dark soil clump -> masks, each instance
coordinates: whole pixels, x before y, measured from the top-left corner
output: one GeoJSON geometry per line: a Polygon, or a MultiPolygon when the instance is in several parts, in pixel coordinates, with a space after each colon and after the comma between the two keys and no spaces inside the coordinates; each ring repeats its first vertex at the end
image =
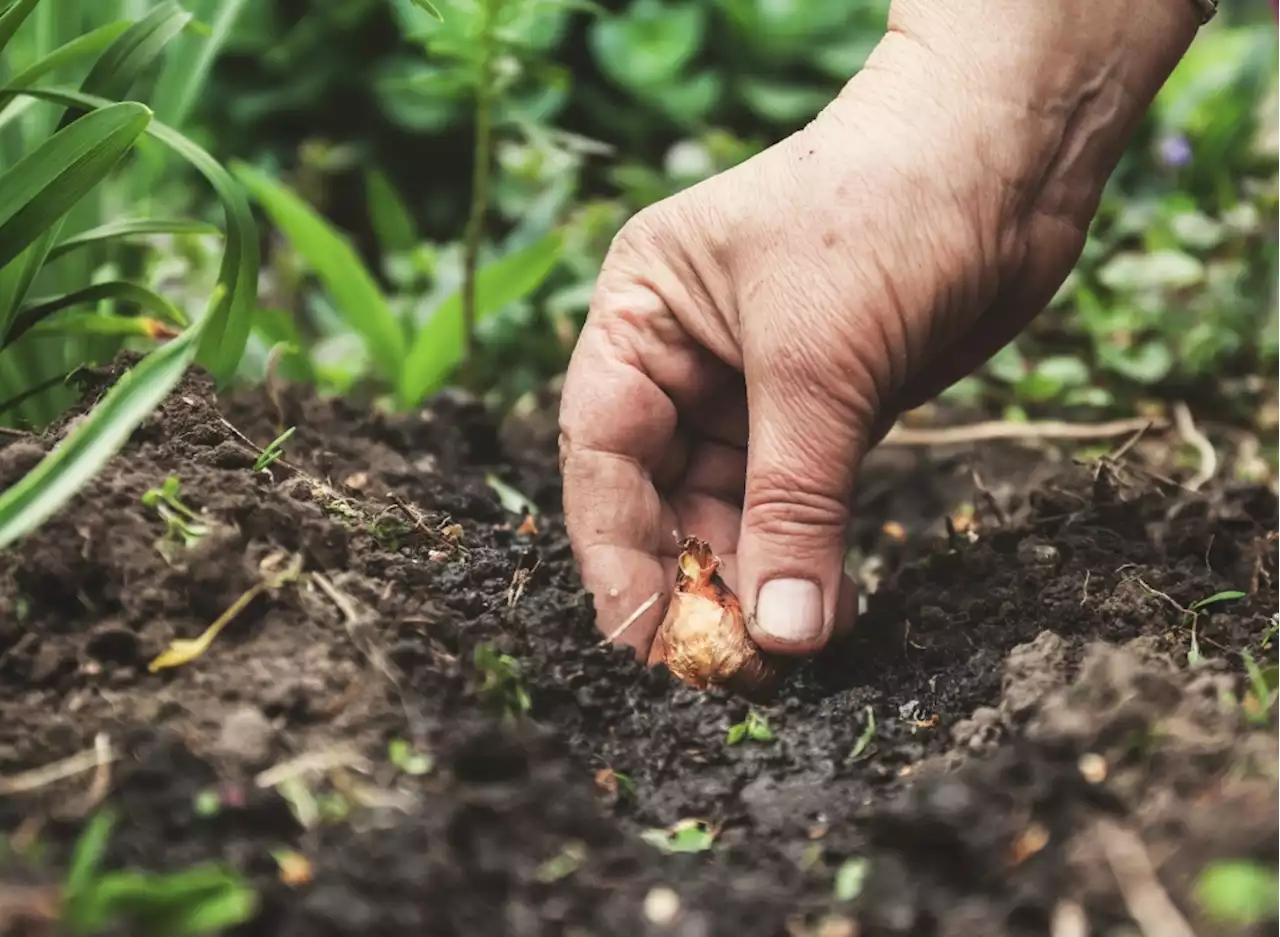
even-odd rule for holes
{"type": "MultiPolygon", "coordinates": [[[[1198,874],[1215,859],[1254,859],[1274,869],[1278,843],[1276,716],[1251,702],[1241,651],[1264,668],[1275,664],[1277,498],[1267,488],[1225,485],[1193,495],[1119,466],[1013,467],[987,480],[976,534],[937,539],[924,529],[974,491],[955,487],[964,467],[900,470],[889,452],[869,459],[854,541],[879,561],[881,582],[850,641],[804,668],[762,714],[775,738],[726,746],[726,731],[748,714],[744,702],[700,694],[600,643],[559,519],[554,450],[515,450],[477,403],[445,396],[420,414],[389,417],[287,393],[277,404],[247,395],[216,403],[209,382],[193,376],[134,435],[125,451],[66,509],[0,558],[0,785],[0,826],[13,840],[45,844],[47,865],[0,859],[0,933],[17,915],[3,906],[4,884],[57,881],[86,816],[102,802],[120,814],[107,862],[168,871],[213,858],[232,864],[260,889],[260,912],[243,935],[788,935],[1005,935],[1153,933],[1133,889],[1155,885],[1199,934],[1262,934],[1267,929],[1206,918],[1193,897],[1198,874]],[[101,769],[12,792],[23,773],[94,748],[96,738],[116,755],[104,788],[101,769]],[[251,590],[257,592],[195,661],[152,673],[148,664],[176,638],[193,639],[251,590]],[[203,528],[186,538],[143,499],[172,475],[203,528]],[[695,818],[715,836],[707,851],[667,855],[644,833],[695,818]],[[486,477],[497,476],[542,508],[530,522],[505,510],[486,477]],[[258,450],[288,425],[298,426],[279,462],[255,471],[258,450]],[[306,880],[287,883],[272,853],[285,847],[307,858],[306,880]],[[389,753],[400,744],[430,756],[430,770],[407,771],[389,753]],[[1227,589],[1246,593],[1189,614],[1191,604],[1227,589]],[[907,526],[906,540],[880,532],[891,519],[907,526]]],[[[60,432],[0,448],[0,489],[22,476],[60,432]]]]}

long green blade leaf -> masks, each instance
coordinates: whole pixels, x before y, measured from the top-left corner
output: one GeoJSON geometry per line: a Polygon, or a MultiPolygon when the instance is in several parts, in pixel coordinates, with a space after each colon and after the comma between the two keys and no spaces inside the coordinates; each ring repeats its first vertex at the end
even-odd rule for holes
{"type": "MultiPolygon", "coordinates": [[[[103,50],[130,26],[130,21],[122,20],[105,25],[71,40],[53,51],[10,79],[6,88],[13,89],[27,87],[48,73],[103,50]]],[[[0,113],[4,113],[17,98],[13,92],[0,93],[0,113]]],[[[25,99],[31,103],[35,99],[25,99]]]]}
{"type": "Polygon", "coordinates": [[[185,36],[181,38],[164,64],[152,104],[159,119],[173,127],[181,127],[188,116],[215,61],[225,45],[242,11],[247,4],[247,0],[216,0],[216,11],[211,18],[209,36],[185,36]]]}
{"type": "Polygon", "coordinates": [[[333,298],[338,309],[355,332],[363,338],[382,375],[393,383],[400,380],[404,357],[404,332],[371,274],[347,239],[301,198],[280,182],[246,164],[238,163],[232,166],[233,171],[319,278],[333,298]]]}
{"type": "MultiPolygon", "coordinates": [[[[134,144],[151,120],[151,112],[143,104],[124,102],[104,107],[56,133],[0,176],[0,268],[10,262],[29,245],[58,222],[74,204],[102,180],[134,144]]],[[[0,309],[0,334],[7,330],[11,309],[0,309]]]]}
{"type": "Polygon", "coordinates": [[[81,85],[82,92],[109,98],[123,98],[143,71],[156,61],[167,44],[178,35],[192,18],[191,14],[181,9],[175,0],[166,0],[133,24],[111,43],[95,63],[81,85]]]}
{"type": "Polygon", "coordinates": [[[0,51],[3,51],[18,29],[37,5],[40,0],[17,0],[0,15],[0,51]]]}
{"type": "MultiPolygon", "coordinates": [[[[221,200],[227,223],[226,245],[220,270],[220,282],[227,285],[228,293],[220,306],[209,313],[212,320],[203,331],[197,362],[211,372],[219,382],[225,382],[233,376],[247,343],[256,302],[260,261],[257,227],[243,189],[221,165],[202,148],[181,134],[158,121],[152,120],[145,132],[182,157],[204,176],[221,200]]],[[[23,93],[67,106],[90,110],[117,106],[99,97],[61,89],[26,89],[23,93]]]]}
{"type": "MultiPolygon", "coordinates": [[[[442,301],[426,324],[415,337],[403,367],[400,388],[401,403],[407,406],[416,406],[430,393],[440,388],[461,359],[465,345],[462,318],[462,299],[460,289],[442,301]]],[[[512,302],[522,298],[537,289],[559,262],[563,246],[563,235],[554,232],[493,262],[478,272],[476,286],[476,321],[482,321],[512,302]]]]}
{"type": "Polygon", "coordinates": [[[8,333],[0,344],[0,349],[13,343],[26,331],[40,324],[61,310],[109,300],[137,306],[154,313],[164,320],[183,327],[189,324],[186,315],[170,302],[144,286],[128,281],[119,280],[99,283],[68,293],[35,301],[14,318],[8,333]]]}
{"type": "MultiPolygon", "coordinates": [[[[136,427],[143,422],[180,381],[199,347],[202,330],[213,316],[206,314],[201,321],[147,356],[121,378],[76,428],[72,431],[26,475],[0,496],[0,549],[5,548],[40,525],[72,498],[125,444],[136,427]]],[[[222,303],[220,286],[210,305],[215,308],[222,303]]]]}
{"type": "Polygon", "coordinates": [[[208,223],[182,219],[132,219],[104,224],[65,239],[53,247],[48,256],[49,262],[73,250],[107,242],[158,234],[189,235],[221,235],[222,231],[216,226],[208,223]]]}
{"type": "Polygon", "coordinates": [[[36,324],[26,334],[32,338],[57,336],[70,337],[102,336],[123,337],[136,337],[146,339],[166,339],[173,338],[180,334],[178,329],[158,319],[141,316],[121,316],[92,313],[73,313],[36,324]]]}

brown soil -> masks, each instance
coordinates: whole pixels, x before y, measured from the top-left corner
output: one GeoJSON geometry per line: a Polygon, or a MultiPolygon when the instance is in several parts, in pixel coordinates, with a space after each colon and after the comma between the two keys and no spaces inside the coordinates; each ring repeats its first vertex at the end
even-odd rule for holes
{"type": "MultiPolygon", "coordinates": [[[[1125,857],[1137,838],[1169,897],[1200,935],[1266,933],[1203,918],[1191,893],[1203,865],[1224,856],[1274,863],[1278,845],[1276,720],[1250,723],[1238,702],[1247,690],[1239,649],[1273,665],[1276,643],[1261,640],[1276,606],[1276,497],[1263,487],[1220,487],[1199,496],[1144,481],[1142,472],[1072,466],[991,448],[981,456],[986,487],[978,539],[934,537],[938,519],[972,493],[967,457],[944,462],[884,451],[867,464],[854,542],[887,566],[854,639],[802,670],[765,714],[776,740],[725,745],[726,730],[748,711],[740,701],[699,694],[634,663],[626,651],[602,648],[559,521],[554,449],[495,427],[477,405],[446,397],[420,416],[385,417],[296,396],[279,413],[259,395],[215,404],[208,382],[189,379],[73,504],[0,559],[0,779],[91,749],[99,732],[118,750],[105,800],[120,814],[109,863],[172,870],[213,857],[233,864],[261,889],[261,913],[241,935],[824,935],[1171,934],[1142,916],[1144,881],[1125,857]],[[175,637],[192,638],[292,554],[305,563],[301,577],[251,601],[197,661],[152,674],[146,664],[175,637]],[[348,812],[304,826],[279,789],[256,785],[257,772],[317,752],[340,766],[300,776],[325,804],[346,803],[348,812]],[[190,547],[157,549],[165,525],[140,499],[171,474],[213,529],[190,547]],[[531,706],[525,718],[505,717],[472,663],[479,643],[518,660],[531,706]],[[665,856],[639,834],[696,816],[720,830],[710,851],[665,856]],[[520,531],[484,479],[492,471],[541,505],[535,534],[520,531]],[[1210,607],[1196,622],[1204,666],[1187,667],[1190,632],[1177,608],[1227,588],[1251,594],[1210,607]],[[282,462],[263,473],[236,429],[261,446],[277,435],[278,420],[299,426],[282,462]],[[404,738],[434,756],[431,772],[412,776],[389,764],[388,744],[404,738]],[[310,860],[309,882],[285,885],[271,852],[289,846],[310,860]],[[836,898],[837,869],[866,858],[866,883],[853,901],[836,898]],[[907,526],[905,547],[878,532],[887,519],[907,526]],[[215,816],[196,807],[208,790],[222,797],[215,816]],[[875,739],[860,745],[871,712],[875,739]]],[[[0,830],[45,845],[46,868],[12,860],[1,882],[56,881],[96,794],[93,771],[0,800],[0,830]]],[[[56,426],[44,439],[11,441],[0,452],[0,490],[22,475],[63,432],[56,426]]]]}

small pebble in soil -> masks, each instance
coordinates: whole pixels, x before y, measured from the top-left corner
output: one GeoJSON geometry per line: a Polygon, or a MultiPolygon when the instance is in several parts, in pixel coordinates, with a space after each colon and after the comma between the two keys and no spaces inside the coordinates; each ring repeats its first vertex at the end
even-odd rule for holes
{"type": "Polygon", "coordinates": [[[1060,551],[1051,544],[1032,538],[1028,538],[1020,542],[1017,548],[1017,556],[1020,563],[1029,566],[1052,568],[1056,566],[1060,559],[1060,551]]]}
{"type": "Polygon", "coordinates": [[[651,923],[663,927],[671,925],[679,915],[681,904],[679,896],[674,890],[664,886],[656,886],[649,891],[644,900],[644,912],[647,918],[651,923]]]}
{"type": "Polygon", "coordinates": [[[273,752],[276,733],[270,722],[262,712],[253,706],[241,706],[232,711],[223,721],[215,747],[216,754],[250,768],[262,766],[271,760],[273,752]]]}

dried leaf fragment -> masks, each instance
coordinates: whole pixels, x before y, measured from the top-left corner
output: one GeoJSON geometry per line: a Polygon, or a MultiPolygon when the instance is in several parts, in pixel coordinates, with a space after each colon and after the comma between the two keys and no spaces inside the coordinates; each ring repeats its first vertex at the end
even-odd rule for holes
{"type": "Polygon", "coordinates": [[[658,634],[666,666],[680,680],[700,690],[718,687],[749,698],[768,692],[776,683],[778,669],[749,637],[740,601],[719,575],[720,561],[705,541],[691,536],[682,540],[674,595],[658,634]]]}

